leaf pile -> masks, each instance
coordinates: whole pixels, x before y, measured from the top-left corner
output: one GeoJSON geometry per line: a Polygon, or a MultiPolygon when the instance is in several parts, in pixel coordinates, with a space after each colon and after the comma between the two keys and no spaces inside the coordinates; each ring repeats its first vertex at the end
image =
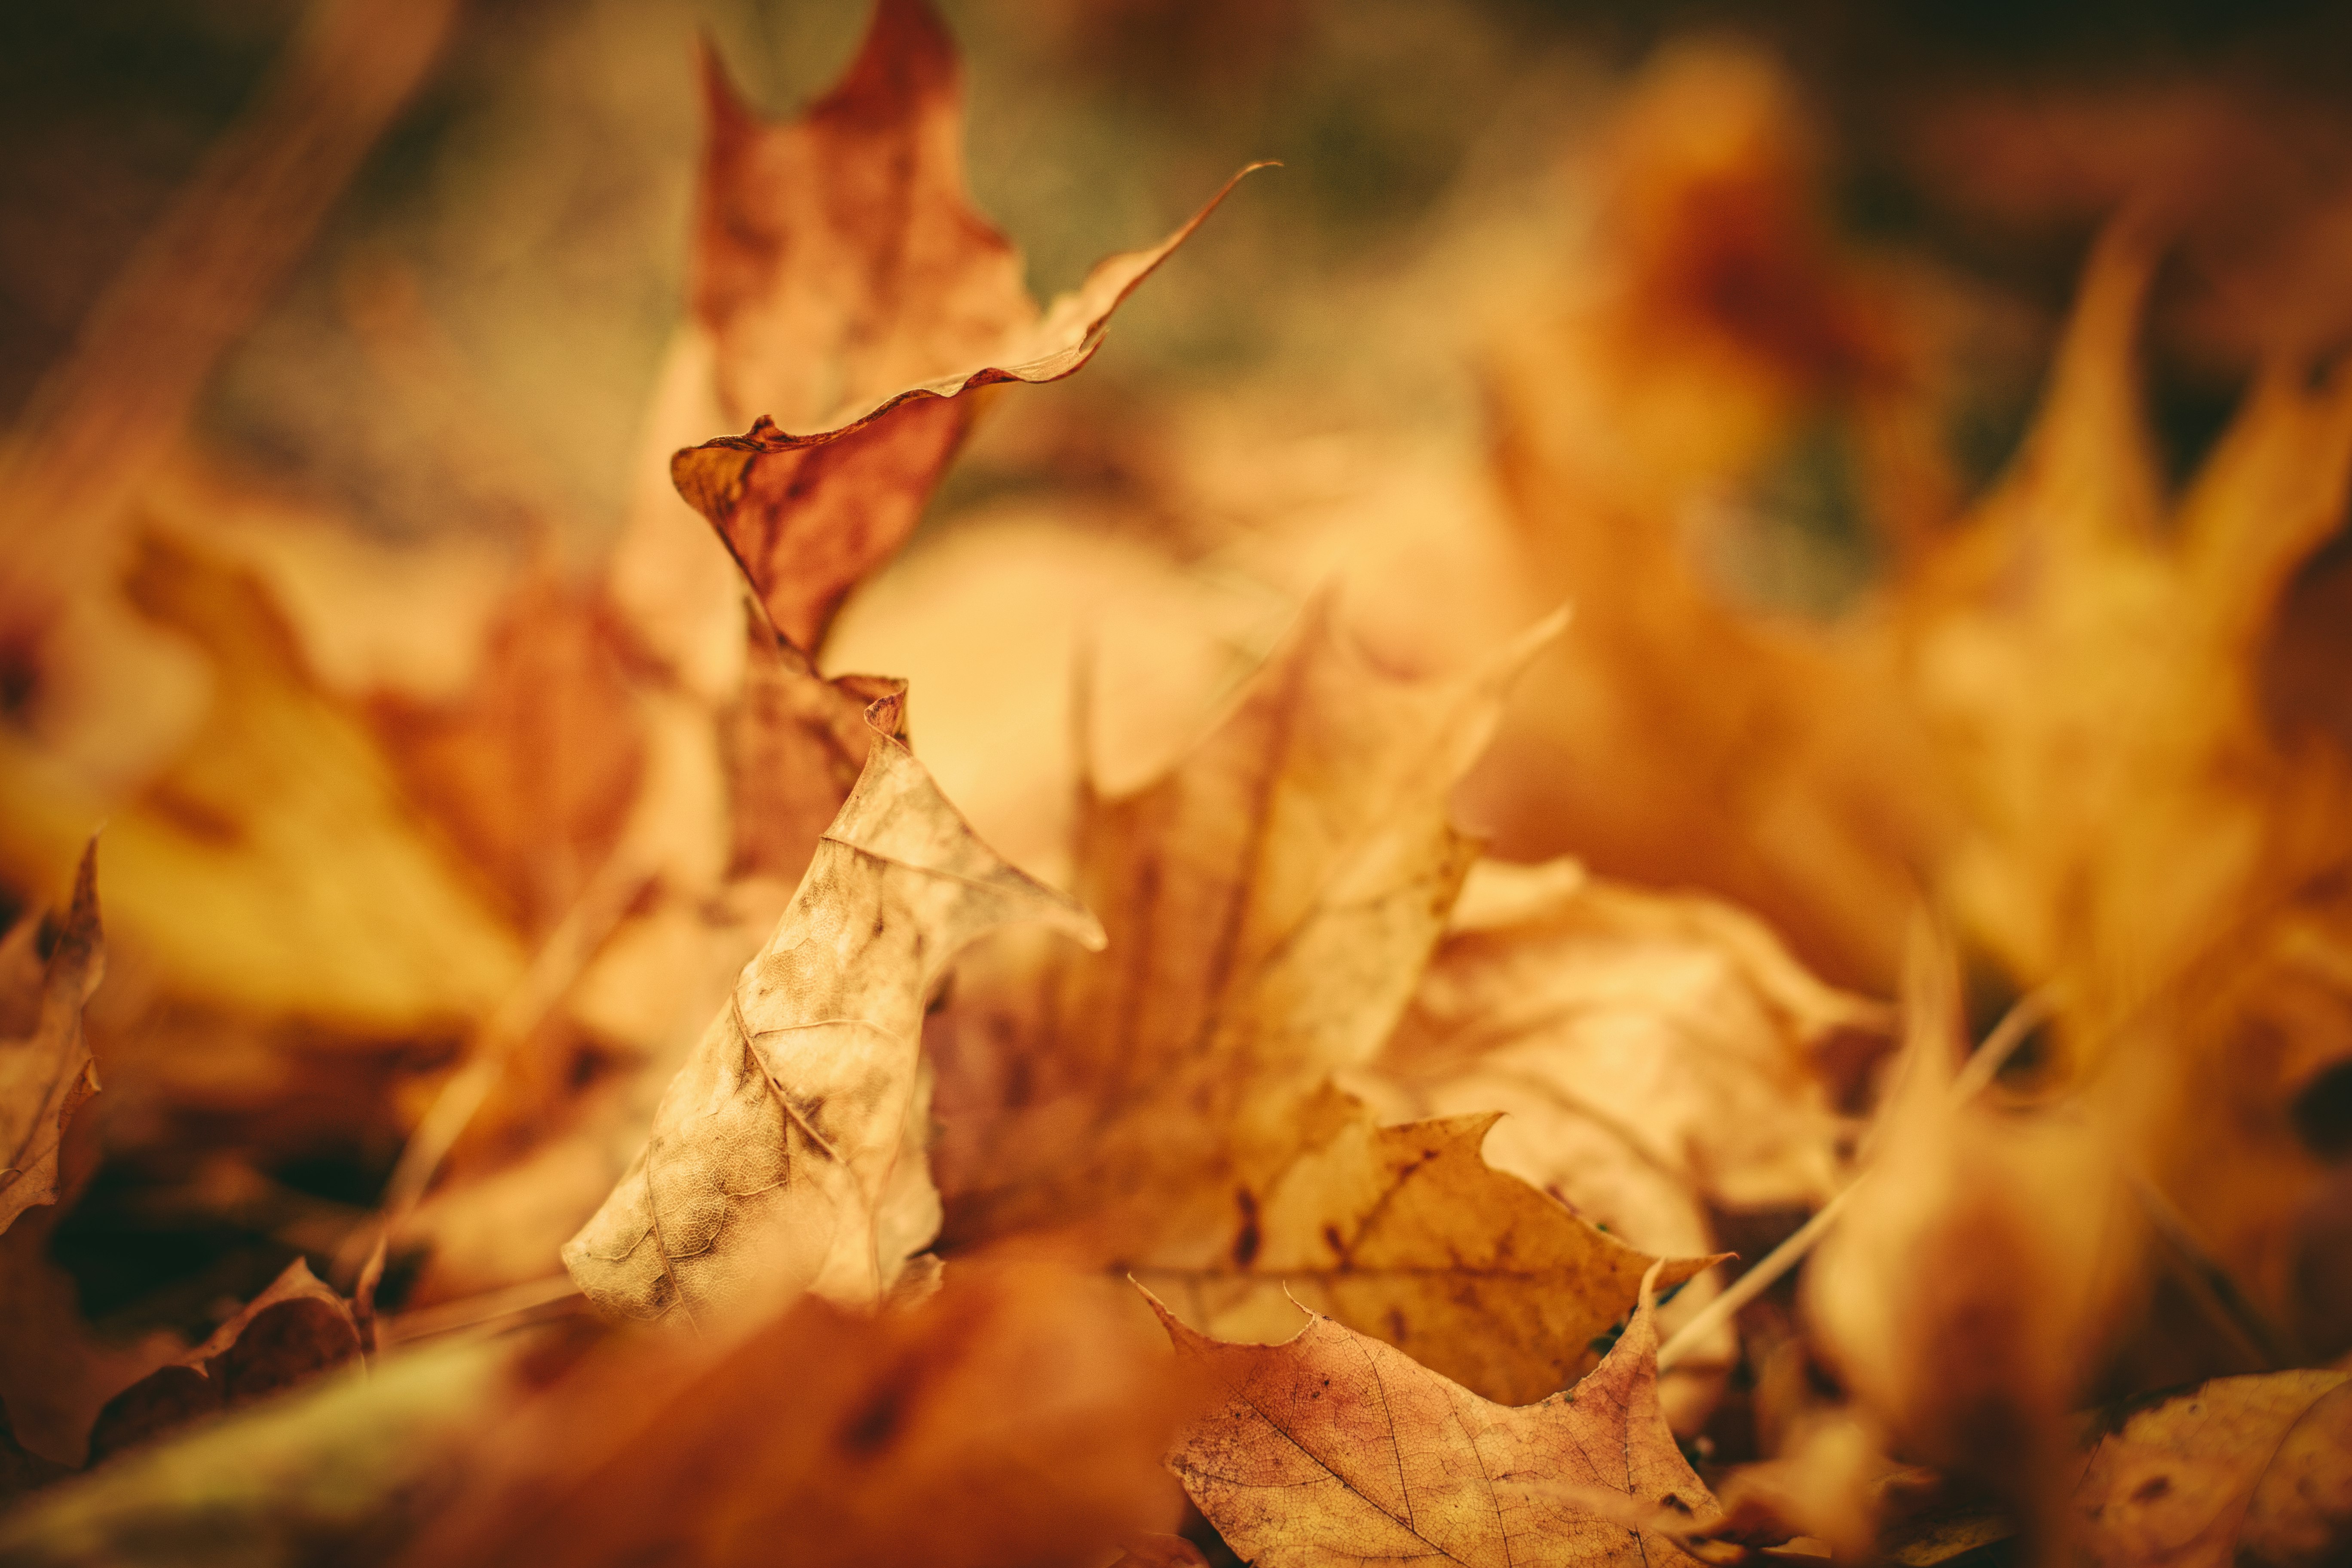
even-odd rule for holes
{"type": "MultiPolygon", "coordinates": [[[[1326,374],[1159,395],[1148,419],[1041,392],[1004,441],[1103,458],[1041,519],[1034,496],[925,521],[984,409],[1087,367],[1117,311],[1235,191],[1043,306],[966,189],[962,68],[924,0],[880,0],[845,75],[796,119],[763,121],[706,42],[689,274],[621,531],[591,554],[492,421],[454,433],[513,542],[389,544],[225,459],[181,416],[115,436],[121,482],[0,495],[16,538],[84,526],[90,548],[29,550],[1,593],[0,873],[17,913],[0,952],[0,1559],[15,1563],[1106,1563],[1876,1562],[2325,1564],[2352,1550],[2341,1093],[2352,1057],[2346,742],[2280,720],[2265,663],[2333,657],[2287,625],[2352,496],[2352,371],[2282,336],[2217,441],[2169,488],[2146,428],[2137,353],[2166,236],[2131,207],[2095,244],[2022,445],[1980,486],[1937,435],[1998,311],[1921,258],[1862,250],[1837,231],[1798,91],[1765,57],[1723,43],[1664,49],[1612,108],[1572,244],[1515,197],[1462,241],[1323,310],[1408,358],[1475,354],[1481,424],[1397,381],[1350,431],[1326,374]],[[1827,505],[1868,534],[1843,567],[1817,526],[1827,505]]],[[[429,360],[430,310],[394,267],[353,278],[350,310],[392,366],[429,360]]],[[[178,223],[271,212],[268,168],[226,158],[178,223]]],[[[142,310],[203,311],[203,269],[143,279],[142,310]]],[[[105,407],[102,358],[59,381],[105,407]]]]}

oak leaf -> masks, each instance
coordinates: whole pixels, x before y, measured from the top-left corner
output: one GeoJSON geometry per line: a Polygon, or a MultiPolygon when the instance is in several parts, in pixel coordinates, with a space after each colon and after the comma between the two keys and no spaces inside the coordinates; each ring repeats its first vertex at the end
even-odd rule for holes
{"type": "MultiPolygon", "coordinates": [[[[1238,1225],[1186,1255],[1173,1247],[1147,1253],[1131,1270],[1138,1282],[1174,1303],[1184,1321],[1217,1337],[1249,1339],[1285,1332],[1300,1307],[1370,1331],[1433,1372],[1502,1404],[1529,1404],[1566,1386],[1591,1363],[1586,1344],[1633,1309],[1652,1257],[1604,1233],[1513,1175],[1490,1167],[1479,1152],[1499,1114],[1466,1115],[1380,1128],[1361,1102],[1328,1090],[1300,1108],[1301,1146],[1259,1189],[1240,1188],[1238,1225]]],[[[1685,1257],[1663,1267],[1661,1283],[1681,1285],[1716,1260],[1685,1257]]]]}
{"type": "Polygon", "coordinates": [[[1706,1527],[1718,1505],[1679,1451],[1656,1403],[1654,1314],[1645,1296],[1610,1356],[1572,1390],[1519,1407],[1483,1400],[1381,1342],[1318,1315],[1284,1344],[1223,1344],[1195,1332],[1154,1301],[1183,1366],[1223,1398],[1222,1405],[1186,1425],[1169,1459],[1197,1507],[1243,1557],[1269,1568],[1428,1558],[1486,1565],[1524,1561],[1642,1564],[1690,1560],[1677,1543],[1678,1528],[1706,1527]]]}
{"type": "MultiPolygon", "coordinates": [[[[96,891],[96,845],[94,841],[83,851],[67,912],[35,992],[27,997],[7,997],[11,1014],[29,1014],[30,1030],[22,1037],[0,1041],[0,1231],[5,1231],[28,1207],[58,1201],[60,1155],[66,1130],[79,1106],[100,1088],[97,1068],[84,1034],[83,1008],[103,973],[104,956],[96,891]]],[[[7,947],[27,956],[39,922],[28,917],[8,937],[7,947]]]]}
{"type": "Polygon", "coordinates": [[[919,1089],[921,1015],[927,994],[959,949],[989,928],[1017,920],[1046,921],[1083,941],[1100,941],[1090,916],[999,859],[979,841],[890,731],[895,714],[878,703],[866,771],[821,844],[792,905],[664,1096],[647,1143],[611,1196],[562,1253],[577,1282],[608,1313],[654,1320],[676,1311],[696,1324],[730,1307],[789,1298],[805,1289],[846,1302],[872,1302],[937,1230],[937,1198],[924,1172],[919,1089]]]}

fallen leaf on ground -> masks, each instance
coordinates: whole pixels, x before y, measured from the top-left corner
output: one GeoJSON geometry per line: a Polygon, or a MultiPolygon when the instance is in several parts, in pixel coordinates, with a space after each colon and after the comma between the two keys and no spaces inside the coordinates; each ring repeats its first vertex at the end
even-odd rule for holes
{"type": "Polygon", "coordinates": [[[621,837],[646,763],[635,695],[612,613],[593,584],[569,582],[550,562],[535,562],[502,600],[471,677],[460,692],[436,703],[395,694],[375,694],[369,714],[410,796],[444,826],[472,865],[499,889],[509,921],[528,940],[541,938],[562,920],[621,837]]]}
{"type": "MultiPolygon", "coordinates": [[[[79,1106],[100,1088],[97,1068],[84,1035],[83,1008],[103,973],[104,959],[96,889],[96,841],[85,849],[74,881],[71,900],[34,995],[7,998],[11,1015],[31,1014],[32,1028],[25,1037],[0,1041],[0,1232],[5,1232],[28,1207],[58,1201],[60,1156],[66,1129],[79,1106]]],[[[12,948],[22,940],[28,956],[37,921],[29,916],[8,939],[12,948]]]]}
{"type": "Polygon", "coordinates": [[[656,1562],[705,1568],[771,1563],[781,1553],[805,1568],[906,1563],[953,1568],[1098,1563],[1130,1532],[1172,1529],[1180,1502],[1157,1460],[1177,1415],[1165,1361],[1135,1340],[1123,1314],[1062,1269],[1035,1265],[960,1264],[937,1296],[917,1307],[866,1315],[809,1298],[730,1342],[614,1338],[507,1421],[478,1435],[478,1468],[463,1496],[404,1560],[440,1568],[542,1559],[586,1567],[656,1562]]]}
{"type": "Polygon", "coordinates": [[[183,1548],[198,1540],[231,1542],[234,1561],[256,1568],[299,1568],[320,1562],[381,1562],[459,1488],[473,1436],[529,1393],[528,1363],[512,1342],[478,1341],[433,1347],[389,1360],[363,1378],[333,1378],[289,1399],[269,1402],[127,1454],[79,1477],[68,1478],[0,1519],[0,1560],[31,1568],[100,1568],[152,1559],[160,1541],[183,1548]]]}
{"type": "Polygon", "coordinates": [[[1245,1560],[1271,1568],[1429,1558],[1465,1563],[1643,1563],[1690,1561],[1670,1531],[1711,1523],[1718,1505],[1678,1450],[1656,1403],[1654,1313],[1645,1300],[1606,1360],[1572,1390],[1514,1408],[1481,1399],[1380,1342],[1316,1315],[1286,1343],[1264,1346],[1223,1344],[1192,1331],[1155,1301],[1183,1369],[1224,1400],[1222,1407],[1186,1424],[1169,1459],[1199,1510],[1245,1560]]]}
{"type": "Polygon", "coordinates": [[[2079,1560],[2098,1568],[2312,1568],[2342,1562],[2352,1548],[2352,1403],[2341,1371],[2306,1370],[2217,1380],[2132,1415],[2094,1449],[2074,1501],[2079,1560]]]}
{"type": "Polygon", "coordinates": [[[602,1209],[564,1249],[564,1264],[604,1311],[650,1320],[677,1311],[698,1324],[732,1307],[773,1302],[805,1290],[853,1304],[873,1302],[937,1231],[937,1198],[927,1173],[918,1092],[922,1009],[929,989],[959,950],[987,929],[1013,921],[1045,921],[1086,942],[1100,933],[1082,910],[1005,864],[977,839],[890,731],[896,714],[879,703],[865,773],[835,820],[784,917],[665,1095],[646,1146],[602,1209]]]}
{"type": "Polygon", "coordinates": [[[268,1288],[175,1363],[159,1369],[110,1399],[100,1413],[89,1440],[93,1463],[200,1418],[267,1398],[359,1357],[362,1345],[351,1304],[314,1277],[304,1261],[297,1258],[268,1288]]]}
{"type": "MultiPolygon", "coordinates": [[[[1298,1109],[1302,1147],[1258,1189],[1240,1188],[1232,1234],[1209,1237],[1193,1257],[1156,1250],[1137,1260],[1131,1274],[1202,1332],[1230,1341],[1284,1334],[1302,1307],[1370,1331],[1437,1373],[1504,1405],[1529,1404],[1569,1385],[1592,1362],[1586,1344],[1635,1307],[1642,1278],[1656,1259],[1599,1230],[1516,1177],[1489,1166],[1479,1152],[1498,1118],[1491,1112],[1379,1128],[1362,1103],[1331,1090],[1298,1109]]],[[[1681,1285],[1717,1259],[1684,1257],[1662,1267],[1661,1284],[1681,1285]]]]}
{"type": "MultiPolygon", "coordinates": [[[[58,883],[100,819],[106,820],[108,925],[121,951],[153,963],[172,996],[248,1016],[290,1016],[353,1035],[431,1034],[490,1005],[514,980],[521,963],[511,930],[486,906],[464,868],[423,828],[372,736],[302,672],[292,639],[252,577],[180,542],[149,537],[128,580],[129,596],[150,625],[199,646],[211,665],[209,702],[190,742],[128,801],[100,795],[16,741],[0,753],[0,858],[26,886],[58,883]]],[[[156,1071],[201,1073],[205,1063],[161,1059],[156,1071]]]]}
{"type": "Polygon", "coordinates": [[[1160,780],[1122,797],[1081,795],[1075,892],[1101,916],[1109,940],[1104,953],[976,953],[936,1030],[952,1236],[971,1240],[1043,1224],[1089,1223],[1134,1261],[1159,1237],[1216,1236],[1230,1227],[1234,1181],[1261,1181],[1297,1147],[1296,1109],[1336,1069],[1368,1060],[1394,1023],[1474,854],[1447,819],[1448,794],[1489,734],[1503,691],[1529,650],[1557,630],[1549,624],[1465,678],[1402,681],[1369,663],[1318,600],[1199,746],[1160,780]]]}
{"type": "Polygon", "coordinates": [[[847,591],[903,542],[973,416],[976,400],[961,395],[993,384],[1052,382],[1076,372],[1093,354],[1114,310],[1223,200],[1223,191],[1160,246],[1105,259],[1077,289],[1040,311],[1022,283],[1018,253],[970,206],[962,187],[962,92],[952,42],[924,0],[883,0],[857,58],[835,90],[797,121],[773,127],[757,124],[706,56],[710,140],[703,178],[694,311],[713,337],[720,406],[734,419],[758,415],[750,431],[677,453],[671,471],[680,492],[719,530],[782,639],[812,654],[847,591]]]}
{"type": "Polygon", "coordinates": [[[1703,896],[1662,894],[1590,876],[1573,860],[1525,868],[1485,860],[1474,868],[1447,934],[1374,1072],[1418,1115],[1507,1111],[1491,1141],[1494,1163],[1546,1190],[1639,1247],[1692,1252],[1713,1247],[1707,1210],[1817,1207],[1836,1192],[1845,1123],[1834,1103],[1861,1064],[1883,1041],[1890,1021],[1883,1005],[1826,985],[1806,972],[1764,924],[1736,907],[1703,896]]]}

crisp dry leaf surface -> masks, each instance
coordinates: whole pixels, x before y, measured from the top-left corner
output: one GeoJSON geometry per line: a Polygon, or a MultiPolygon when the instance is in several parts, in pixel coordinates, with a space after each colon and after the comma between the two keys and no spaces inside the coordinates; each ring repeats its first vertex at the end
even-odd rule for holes
{"type": "Polygon", "coordinates": [[[1202,1511],[1244,1558],[1266,1568],[1321,1568],[1435,1559],[1496,1568],[1514,1563],[1649,1564],[1689,1559],[1657,1526],[1670,1520],[1704,1527],[1717,1511],[1715,1500],[1681,1456],[1656,1403],[1654,1311],[1643,1303],[1604,1363],[1570,1392],[1516,1408],[1481,1399],[1383,1343],[1318,1316],[1282,1345],[1225,1345],[1199,1335],[1160,1308],[1181,1364],[1222,1395],[1222,1406],[1186,1425],[1169,1459],[1202,1511]]]}
{"type": "Polygon", "coordinates": [[[1572,861],[1525,868],[1485,860],[1474,868],[1448,933],[1375,1069],[1418,1115],[1507,1111],[1492,1142],[1494,1163],[1549,1191],[1641,1247],[1697,1251],[1711,1246],[1708,1209],[1818,1206],[1836,1190],[1842,1121],[1830,1106],[1833,1045],[1874,1046],[1886,1029],[1884,1008],[1815,980],[1763,925],[1735,907],[1702,896],[1660,894],[1592,877],[1572,861]]]}
{"type": "Polygon", "coordinates": [[[680,492],[719,529],[783,639],[812,654],[847,591],[903,542],[973,416],[974,402],[959,395],[992,384],[1051,382],[1075,373],[1094,354],[1111,312],[1214,208],[1223,192],[1160,245],[1101,261],[1079,288],[1040,310],[1023,285],[1018,253],[971,207],[962,181],[962,89],[951,39],[925,0],[885,0],[843,81],[798,121],[761,126],[737,100],[715,61],[705,61],[710,137],[702,182],[694,311],[712,337],[720,408],[751,431],[677,453],[671,472],[680,492]]]}
{"type": "Polygon", "coordinates": [[[1085,912],[1004,863],[978,840],[888,729],[895,717],[884,703],[861,783],[845,803],[777,929],[666,1092],[646,1147],[597,1215],[564,1249],[565,1265],[604,1310],[646,1320],[679,1313],[693,1323],[731,1306],[776,1300],[807,1289],[849,1303],[873,1301],[936,1228],[936,1200],[926,1176],[918,1098],[920,1019],[926,995],[956,952],[982,931],[1013,920],[1050,921],[1084,941],[1098,937],[1085,912]]]}
{"type": "Polygon", "coordinates": [[[5,1231],[26,1208],[58,1201],[61,1147],[67,1128],[79,1104],[99,1089],[97,1068],[84,1034],[83,1009],[102,972],[104,960],[96,889],[96,845],[85,848],[75,879],[71,900],[31,1007],[23,1007],[11,996],[11,1013],[31,1013],[33,1027],[25,1038],[0,1041],[0,1231],[5,1231]]]}
{"type": "MultiPolygon", "coordinates": [[[[1220,1339],[1251,1339],[1285,1333],[1300,1306],[1380,1338],[1441,1375],[1502,1404],[1530,1404],[1566,1386],[1591,1364],[1587,1343],[1635,1306],[1642,1277],[1656,1259],[1601,1231],[1515,1176],[1488,1166],[1479,1151],[1497,1119],[1492,1112],[1379,1128],[1365,1106],[1334,1091],[1303,1107],[1301,1121],[1314,1128],[1295,1157],[1259,1190],[1241,1189],[1235,1226],[1197,1259],[1155,1253],[1137,1262],[1132,1275],[1192,1324],[1220,1339]]],[[[1713,1260],[1687,1257],[1664,1266],[1662,1283],[1682,1284],[1713,1260]]]]}
{"type": "Polygon", "coordinates": [[[1317,602],[1201,745],[1158,782],[1120,797],[1081,796],[1076,891],[1103,919],[1110,944],[1098,957],[1055,952],[963,976],[938,1035],[955,1234],[977,1238],[1032,1225],[1118,1214],[1107,1231],[1129,1262],[1155,1237],[1230,1234],[1235,1175],[1263,1179],[1297,1147],[1297,1107],[1334,1069],[1364,1062],[1394,1024],[1475,852],[1447,819],[1448,793],[1491,731],[1503,693],[1528,649],[1555,632],[1548,624],[1484,668],[1458,679],[1403,681],[1372,666],[1334,624],[1330,604],[1317,602]]]}

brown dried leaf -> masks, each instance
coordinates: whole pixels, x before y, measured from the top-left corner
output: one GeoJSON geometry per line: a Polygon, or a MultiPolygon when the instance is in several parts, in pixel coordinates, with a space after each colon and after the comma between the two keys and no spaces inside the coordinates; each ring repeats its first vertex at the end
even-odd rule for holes
{"type": "Polygon", "coordinates": [[[391,693],[375,696],[370,715],[411,797],[440,821],[477,868],[499,889],[519,931],[541,937],[560,921],[620,838],[645,768],[645,742],[610,609],[593,589],[566,581],[542,560],[506,595],[471,680],[455,698],[433,704],[391,693]]]}
{"type": "Polygon", "coordinates": [[[937,1200],[924,1166],[919,1036],[925,996],[958,950],[987,929],[1013,921],[1045,921],[1085,942],[1100,933],[1082,910],[1005,864],[976,838],[901,743],[891,738],[895,703],[879,703],[865,773],[824,838],[791,907],[663,1098],[648,1143],[602,1209],[564,1249],[564,1261],[584,1290],[608,1313],[652,1320],[677,1311],[697,1324],[734,1305],[771,1303],[804,1290],[856,1304],[874,1301],[937,1230],[937,1200]]]}
{"type": "MultiPolygon", "coordinates": [[[[1353,1099],[1331,1089],[1300,1108],[1301,1146],[1262,1186],[1236,1190],[1237,1222],[1229,1233],[1144,1256],[1131,1275],[1202,1331],[1226,1340],[1277,1337],[1291,1328],[1300,1307],[1378,1337],[1438,1373],[1500,1404],[1529,1404],[1567,1386],[1591,1363],[1587,1343],[1635,1307],[1643,1273],[1658,1260],[1603,1233],[1515,1176],[1490,1167],[1478,1152],[1499,1116],[1469,1115],[1383,1128],[1353,1099]]],[[[1663,1265],[1661,1284],[1682,1284],[1717,1259],[1688,1257],[1663,1265]]]]}
{"type": "Polygon", "coordinates": [[[1224,1397],[1223,1406],[1186,1425],[1169,1458],[1196,1505],[1240,1554],[1265,1568],[1295,1568],[1424,1558],[1463,1563],[1653,1563],[1690,1560],[1676,1543],[1676,1526],[1706,1526],[1718,1511],[1716,1500],[1682,1457],[1656,1404],[1654,1313],[1645,1300],[1606,1361],[1572,1390],[1520,1408],[1495,1405],[1457,1386],[1386,1345],[1318,1316],[1286,1344],[1265,1346],[1223,1344],[1193,1332],[1154,1301],[1183,1366],[1224,1397]]]}
{"type": "Polygon", "coordinates": [[[748,432],[677,453],[671,472],[680,492],[718,528],[784,641],[813,656],[846,592],[902,543],[975,413],[964,393],[1003,382],[1046,383],[1073,374],[1091,357],[1116,306],[1214,209],[1223,191],[1157,247],[1112,257],[1041,313],[1021,281],[1018,253],[971,208],[962,185],[962,91],[951,39],[924,0],[882,0],[859,55],[835,89],[796,121],[768,127],[753,121],[708,56],[705,76],[711,131],[703,179],[693,309],[713,338],[720,406],[732,420],[759,416],[748,432]]]}
{"type": "Polygon", "coordinates": [[[1377,669],[1336,629],[1329,603],[1318,601],[1199,748],[1158,783],[1118,799],[1087,790],[1081,798],[1076,892],[1102,914],[1111,944],[1098,959],[1055,952],[1026,968],[1011,953],[993,974],[968,967],[938,1032],[953,1235],[974,1239],[1033,1226],[1088,1219],[1118,1258],[1136,1260],[1156,1239],[1229,1234],[1235,1183],[1261,1181],[1297,1147],[1297,1108],[1337,1068],[1362,1064],[1395,1023],[1475,850],[1446,819],[1449,791],[1489,734],[1506,687],[1550,624],[1469,676],[1413,683],[1377,669]]]}
{"type": "MultiPolygon", "coordinates": [[[[488,1007],[515,982],[521,962],[511,930],[485,906],[467,873],[417,821],[373,738],[301,670],[293,640],[255,581],[204,552],[151,536],[126,586],[149,625],[200,647],[210,665],[208,701],[195,732],[128,801],[100,792],[19,741],[0,745],[0,858],[13,876],[36,887],[59,881],[97,821],[107,821],[109,927],[121,952],[152,963],[172,996],[244,1016],[285,1016],[375,1037],[441,1030],[488,1007]]],[[[194,1059],[156,1063],[164,1079],[201,1074],[209,1064],[194,1059]]]]}
{"type": "MultiPolygon", "coordinates": [[[[94,839],[83,851],[68,911],[47,964],[31,1009],[10,996],[10,1012],[35,1011],[33,1030],[24,1038],[0,1041],[0,1232],[5,1232],[26,1208],[58,1201],[60,1152],[67,1127],[80,1103],[100,1089],[97,1068],[84,1035],[83,1008],[104,972],[104,954],[95,884],[97,847],[94,839]]],[[[29,937],[33,922],[21,928],[29,937]]]]}
{"type": "Polygon", "coordinates": [[[1854,1405],[1909,1456],[1987,1482],[2037,1535],[2062,1500],[2063,1461],[2090,1379],[2143,1291],[2147,1223],[2096,1110],[2077,1100],[2008,1106],[1981,1092],[1956,1104],[1952,1093],[1961,1056],[1956,974],[1950,954],[1922,940],[1913,955],[1905,1007],[1907,1039],[1864,1164],[1848,1190],[1840,1219],[1808,1262],[1802,1289],[1816,1350],[1835,1371],[1854,1405]]]}
{"type": "Polygon", "coordinates": [[[1573,853],[1603,873],[1658,887],[1701,887],[1758,911],[1813,966],[1843,984],[1881,987],[1893,980],[1916,863],[1944,825],[1938,779],[1902,698],[1893,649],[1867,600],[1834,621],[1759,612],[1726,591],[1722,562],[1763,527],[1775,475],[1818,469],[1901,549],[1950,514],[1952,480],[1942,470],[1937,369],[1922,342],[1936,301],[1906,299],[1840,246],[1825,220],[1817,146],[1792,81],[1766,56],[1744,46],[1688,42],[1659,51],[1602,141],[1591,238],[1561,286],[1506,317],[1486,366],[1497,420],[1496,476],[1520,526],[1528,577],[1577,608],[1572,632],[1538,664],[1469,794],[1513,860],[1573,853]]]}
{"type": "Polygon", "coordinates": [[[733,1342],[615,1339],[512,1416],[479,1435],[468,1490],[404,1561],[442,1568],[533,1560],[590,1565],[658,1562],[705,1568],[788,1560],[805,1568],[907,1563],[946,1568],[1098,1563],[1129,1533],[1173,1528],[1179,1501],[1157,1461],[1176,1415],[1164,1361],[1136,1340],[1123,1313],[1073,1277],[1050,1268],[959,1265],[938,1295],[916,1309],[860,1315],[807,1299],[733,1342]]]}
{"type": "Polygon", "coordinates": [[[99,1415],[89,1440],[93,1463],[207,1415],[262,1400],[359,1357],[361,1334],[350,1303],[314,1277],[304,1261],[297,1258],[268,1288],[176,1363],[158,1369],[110,1399],[99,1415]]]}
{"type": "Polygon", "coordinates": [[[1636,1246],[1661,1251],[1707,1251],[1714,1243],[1707,1210],[1819,1206],[1836,1191],[1843,1121],[1833,1110],[1834,1087],[1886,1033],[1885,1008],[1822,984],[1801,967],[1769,929],[1740,909],[1702,896],[1657,893],[1591,877],[1573,860],[1525,868],[1485,860],[1473,869],[1450,930],[1375,1070],[1408,1096],[1397,1110],[1421,1115],[1507,1111],[1491,1142],[1494,1163],[1545,1189],[1636,1246]]]}
{"type": "Polygon", "coordinates": [[[2352,1542],[2352,1406],[2342,1371],[2309,1370],[2216,1380],[2134,1415],[2095,1447],[2076,1494],[2074,1510],[2080,1560],[2097,1568],[2313,1568],[2342,1561],[2352,1542]]]}

